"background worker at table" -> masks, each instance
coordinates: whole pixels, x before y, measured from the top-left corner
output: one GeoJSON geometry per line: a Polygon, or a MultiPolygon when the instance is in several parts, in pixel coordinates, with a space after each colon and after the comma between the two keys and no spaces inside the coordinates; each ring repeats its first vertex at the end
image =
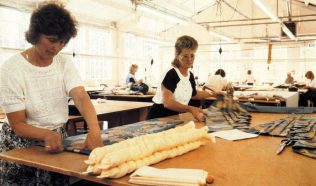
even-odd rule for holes
{"type": "Polygon", "coordinates": [[[224,70],[222,69],[218,69],[215,73],[215,75],[209,77],[208,81],[207,82],[203,88],[203,90],[210,90],[216,94],[216,95],[221,94],[225,94],[224,90],[226,90],[228,82],[227,81],[225,78],[226,74],[224,70]]]}
{"type": "Polygon", "coordinates": [[[196,86],[193,73],[189,69],[193,67],[195,56],[196,51],[198,47],[197,41],[193,38],[189,36],[183,36],[178,38],[175,44],[175,57],[172,63],[172,68],[164,75],[162,80],[157,89],[156,94],[153,99],[154,103],[149,112],[147,118],[148,119],[163,117],[174,115],[178,114],[182,112],[191,112],[195,119],[199,121],[203,121],[204,117],[203,110],[197,107],[187,105],[191,98],[196,99],[203,99],[212,95],[208,92],[196,90],[196,86]]]}
{"type": "Polygon", "coordinates": [[[254,84],[256,81],[253,75],[252,76],[252,72],[253,71],[249,70],[247,72],[246,80],[244,82],[245,84],[250,85],[254,85],[254,84]]]}
{"type": "Polygon", "coordinates": [[[294,81],[294,78],[291,73],[292,72],[288,72],[287,74],[287,78],[285,80],[285,84],[292,84],[296,81],[294,81]]]}
{"type": "MultiPolygon", "coordinates": [[[[87,123],[89,127],[89,132],[86,138],[83,148],[93,149],[99,146],[103,146],[95,110],[83,86],[77,71],[73,63],[64,57],[58,54],[65,46],[71,38],[76,36],[77,33],[76,22],[62,5],[51,3],[42,5],[32,13],[29,29],[26,33],[26,39],[32,46],[22,52],[15,55],[10,58],[1,66],[0,73],[0,103],[5,109],[9,123],[4,123],[1,128],[0,135],[0,152],[11,150],[15,148],[20,148],[32,146],[35,141],[43,141],[47,151],[56,153],[63,150],[62,139],[67,136],[64,126],[68,119],[68,109],[67,96],[72,97],[76,106],[87,123]]],[[[1,160],[0,163],[0,185],[68,185],[69,181],[69,177],[59,174],[25,166],[11,163],[1,160]]]]}
{"type": "Polygon", "coordinates": [[[306,86],[302,88],[309,90],[304,94],[301,94],[300,97],[300,106],[308,106],[308,101],[310,101],[312,102],[314,107],[316,106],[316,81],[314,75],[312,71],[308,71],[305,73],[306,81],[306,86]]]}
{"type": "Polygon", "coordinates": [[[129,73],[126,78],[126,82],[127,86],[129,84],[138,85],[144,82],[143,81],[142,79],[136,80],[136,79],[135,75],[138,69],[138,65],[136,64],[132,64],[130,68],[129,73]]]}

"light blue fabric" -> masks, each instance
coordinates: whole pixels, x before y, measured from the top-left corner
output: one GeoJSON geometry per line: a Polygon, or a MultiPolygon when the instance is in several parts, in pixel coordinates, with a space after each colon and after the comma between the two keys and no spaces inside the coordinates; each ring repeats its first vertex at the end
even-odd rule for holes
{"type": "Polygon", "coordinates": [[[241,106],[249,112],[269,113],[280,113],[297,114],[305,114],[316,113],[316,107],[284,107],[266,106],[258,106],[248,102],[246,103],[240,103],[241,106]]]}

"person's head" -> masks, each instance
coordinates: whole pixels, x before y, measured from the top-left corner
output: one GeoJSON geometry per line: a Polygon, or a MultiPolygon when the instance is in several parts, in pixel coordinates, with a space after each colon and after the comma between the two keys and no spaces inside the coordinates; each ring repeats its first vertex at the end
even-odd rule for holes
{"type": "Polygon", "coordinates": [[[138,69],[138,65],[136,64],[132,64],[129,71],[130,71],[131,74],[135,74],[136,73],[138,69]]]}
{"type": "Polygon", "coordinates": [[[252,71],[250,70],[248,70],[247,73],[249,75],[251,75],[252,71]]]}
{"type": "Polygon", "coordinates": [[[55,55],[68,43],[71,38],[76,36],[77,32],[77,28],[76,27],[77,23],[73,17],[71,16],[70,12],[65,9],[63,5],[54,3],[50,3],[46,4],[42,4],[38,9],[34,10],[31,16],[29,28],[25,35],[27,40],[30,44],[34,45],[36,49],[44,55],[55,55]]]}
{"type": "Polygon", "coordinates": [[[307,71],[305,75],[306,78],[312,80],[314,79],[314,75],[312,71],[307,71]]]}
{"type": "Polygon", "coordinates": [[[198,43],[194,38],[190,36],[185,35],[178,38],[175,44],[175,57],[172,63],[172,65],[178,68],[180,67],[191,68],[193,67],[193,63],[195,58],[195,53],[198,47],[198,43]]]}
{"type": "Polygon", "coordinates": [[[226,75],[225,71],[222,69],[218,69],[215,73],[215,75],[220,75],[221,77],[225,77],[226,75]]]}
{"type": "Polygon", "coordinates": [[[291,72],[288,72],[287,75],[288,77],[292,77],[292,76],[291,72]]]}

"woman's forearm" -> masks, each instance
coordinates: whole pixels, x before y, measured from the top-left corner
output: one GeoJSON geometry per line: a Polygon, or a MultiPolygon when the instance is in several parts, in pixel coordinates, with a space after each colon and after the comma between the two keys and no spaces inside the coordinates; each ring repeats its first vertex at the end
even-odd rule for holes
{"type": "Polygon", "coordinates": [[[100,129],[97,118],[95,109],[87,93],[85,91],[78,94],[73,98],[76,106],[79,111],[84,118],[89,128],[89,133],[95,133],[100,134],[100,129]]]}
{"type": "Polygon", "coordinates": [[[46,137],[51,131],[48,129],[39,128],[23,122],[19,122],[21,123],[15,123],[17,124],[11,125],[11,126],[15,134],[20,137],[25,138],[36,140],[39,140],[44,141],[46,137]]]}

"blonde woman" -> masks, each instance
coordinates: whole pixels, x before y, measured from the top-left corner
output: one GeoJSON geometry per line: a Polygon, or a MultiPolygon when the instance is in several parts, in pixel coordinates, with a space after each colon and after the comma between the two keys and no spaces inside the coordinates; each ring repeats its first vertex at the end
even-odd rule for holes
{"type": "Polygon", "coordinates": [[[208,92],[204,91],[200,91],[196,89],[196,86],[193,73],[189,69],[193,67],[195,56],[198,46],[197,41],[193,38],[189,36],[183,36],[178,38],[175,44],[175,56],[173,61],[172,66],[166,73],[163,77],[160,84],[157,89],[156,94],[153,99],[154,103],[149,112],[147,118],[148,119],[163,117],[174,115],[185,112],[190,112],[196,120],[203,121],[204,117],[203,110],[200,108],[188,105],[191,98],[196,99],[201,99],[212,96],[208,92]]]}
{"type": "Polygon", "coordinates": [[[129,84],[138,85],[142,83],[143,81],[142,79],[138,80],[136,80],[135,75],[138,69],[138,65],[136,64],[132,64],[130,68],[129,73],[126,78],[126,84],[129,85],[129,84]]]}

